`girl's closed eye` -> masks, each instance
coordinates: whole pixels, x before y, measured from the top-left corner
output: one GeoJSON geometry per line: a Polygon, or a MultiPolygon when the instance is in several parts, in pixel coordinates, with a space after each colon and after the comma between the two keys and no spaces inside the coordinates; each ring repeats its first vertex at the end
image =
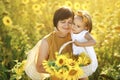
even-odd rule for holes
{"type": "Polygon", "coordinates": [[[78,28],[81,28],[79,27],[81,26],[77,25],[78,28]]]}
{"type": "Polygon", "coordinates": [[[75,26],[75,23],[74,22],[71,24],[75,26]]]}

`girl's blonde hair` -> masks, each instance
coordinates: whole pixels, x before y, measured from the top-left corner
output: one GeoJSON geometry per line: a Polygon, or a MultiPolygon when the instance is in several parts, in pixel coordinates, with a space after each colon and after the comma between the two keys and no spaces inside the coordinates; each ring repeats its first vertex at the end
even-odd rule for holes
{"type": "Polygon", "coordinates": [[[80,17],[82,20],[83,23],[84,21],[86,28],[87,26],[87,29],[90,33],[92,29],[92,21],[90,16],[88,12],[86,11],[78,10],[76,15],[80,17]]]}

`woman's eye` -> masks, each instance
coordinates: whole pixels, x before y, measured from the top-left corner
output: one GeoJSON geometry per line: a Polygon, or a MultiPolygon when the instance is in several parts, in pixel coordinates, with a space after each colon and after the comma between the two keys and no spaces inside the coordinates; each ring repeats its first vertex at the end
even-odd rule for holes
{"type": "Polygon", "coordinates": [[[72,22],[68,22],[70,24],[74,24],[72,22]]]}
{"type": "Polygon", "coordinates": [[[61,21],[61,23],[65,23],[65,21],[61,21]]]}

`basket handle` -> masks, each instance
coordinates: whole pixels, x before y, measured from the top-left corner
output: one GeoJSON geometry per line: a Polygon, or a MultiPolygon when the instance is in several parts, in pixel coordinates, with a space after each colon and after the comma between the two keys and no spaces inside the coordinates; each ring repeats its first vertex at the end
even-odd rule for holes
{"type": "MultiPolygon", "coordinates": [[[[74,42],[75,41],[69,41],[65,43],[60,47],[58,54],[61,54],[62,50],[68,45],[74,42]]],[[[88,53],[88,50],[87,52],[86,47],[83,47],[86,52],[88,53]]]]}
{"type": "Polygon", "coordinates": [[[75,41],[69,41],[65,43],[60,47],[58,54],[61,54],[62,50],[69,44],[73,43],[75,41]]]}

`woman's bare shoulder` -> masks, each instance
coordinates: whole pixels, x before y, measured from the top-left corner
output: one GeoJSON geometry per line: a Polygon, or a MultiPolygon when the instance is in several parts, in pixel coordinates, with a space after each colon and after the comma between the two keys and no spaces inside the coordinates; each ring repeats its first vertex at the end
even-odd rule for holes
{"type": "Polygon", "coordinates": [[[41,41],[41,46],[48,46],[48,43],[46,38],[43,38],[41,41]]]}

